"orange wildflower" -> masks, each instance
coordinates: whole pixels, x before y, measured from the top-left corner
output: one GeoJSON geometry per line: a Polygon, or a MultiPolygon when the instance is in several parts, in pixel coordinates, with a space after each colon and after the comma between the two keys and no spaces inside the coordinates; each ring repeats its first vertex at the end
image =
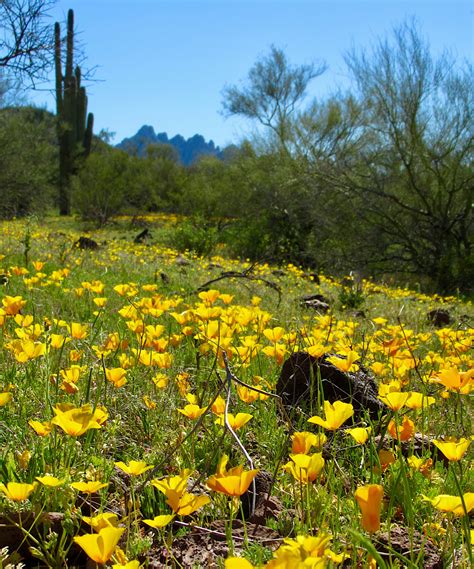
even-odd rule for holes
{"type": "Polygon", "coordinates": [[[6,497],[12,501],[18,502],[26,500],[36,487],[36,483],[31,484],[25,483],[9,482],[6,485],[0,482],[0,489],[6,496],[6,497]]]}
{"type": "Polygon", "coordinates": [[[324,410],[326,419],[325,420],[318,416],[314,416],[307,420],[308,422],[316,424],[328,430],[336,430],[348,419],[354,414],[354,410],[352,404],[339,401],[335,401],[333,405],[329,401],[324,401],[324,410]]]}
{"type": "Polygon", "coordinates": [[[238,466],[227,470],[226,467],[229,457],[224,454],[221,458],[218,464],[216,474],[209,477],[206,483],[208,487],[212,490],[223,493],[227,495],[236,497],[240,496],[246,492],[259,470],[244,471],[243,465],[238,466]]]}
{"type": "Polygon", "coordinates": [[[453,439],[451,440],[432,440],[433,444],[438,448],[449,461],[458,461],[462,459],[470,445],[471,441],[468,439],[462,438],[458,440],[453,439]]]}
{"type": "Polygon", "coordinates": [[[401,426],[397,424],[396,420],[392,419],[388,426],[388,432],[392,438],[402,441],[406,441],[412,438],[415,432],[414,422],[405,416],[403,419],[401,426]]]}
{"type": "Polygon", "coordinates": [[[78,544],[93,561],[99,564],[106,564],[111,558],[122,534],[125,530],[124,528],[108,527],[101,528],[101,530],[97,533],[73,537],[73,541],[78,544]]]}
{"type": "Polygon", "coordinates": [[[371,533],[378,531],[380,528],[380,516],[383,494],[383,486],[376,484],[370,484],[358,488],[354,495],[362,513],[362,525],[365,530],[371,533]]]}
{"type": "Polygon", "coordinates": [[[290,454],[290,460],[287,464],[283,466],[283,469],[288,472],[298,481],[306,484],[313,481],[318,477],[324,466],[325,462],[321,453],[315,453],[311,455],[303,454],[290,454]]]}

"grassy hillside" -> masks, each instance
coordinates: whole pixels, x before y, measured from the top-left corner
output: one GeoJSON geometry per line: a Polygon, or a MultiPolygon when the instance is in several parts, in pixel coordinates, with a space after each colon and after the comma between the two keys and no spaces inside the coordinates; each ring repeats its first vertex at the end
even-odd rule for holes
{"type": "MultiPolygon", "coordinates": [[[[226,567],[266,566],[271,567],[468,567],[471,541],[468,512],[474,507],[469,445],[472,432],[470,398],[474,375],[472,353],[472,304],[365,281],[352,276],[340,281],[307,273],[292,264],[280,267],[245,263],[221,257],[206,258],[172,248],[176,219],[157,216],[138,219],[120,218],[114,226],[87,234],[72,220],[14,221],[0,224],[0,328],[0,547],[9,546],[2,556],[14,563],[24,556],[32,566],[86,566],[87,556],[97,563],[129,567],[149,566],[224,567],[224,558],[244,557],[250,562],[227,560],[226,567]],[[327,360],[342,372],[373,377],[388,413],[377,418],[361,412],[355,420],[349,406],[334,411],[319,397],[311,395],[295,409],[284,409],[275,389],[284,361],[299,350],[327,360]],[[270,494],[268,512],[249,518],[252,500],[243,492],[257,480],[257,507],[270,494]],[[305,306],[303,296],[321,294],[330,310],[305,306]],[[449,324],[435,326],[427,314],[437,308],[449,313],[449,324]],[[77,243],[84,235],[96,242],[97,248],[81,249],[77,243]],[[152,236],[138,244],[133,239],[147,226],[152,236]],[[61,517],[61,527],[51,521],[51,511],[61,517]]],[[[312,395],[319,389],[317,376],[311,384],[312,395]]]]}

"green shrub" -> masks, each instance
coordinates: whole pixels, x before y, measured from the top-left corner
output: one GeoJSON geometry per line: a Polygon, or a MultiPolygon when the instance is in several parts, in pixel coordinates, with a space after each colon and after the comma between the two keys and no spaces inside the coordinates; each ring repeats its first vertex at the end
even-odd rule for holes
{"type": "Polygon", "coordinates": [[[91,154],[79,172],[72,180],[73,198],[73,207],[79,211],[84,220],[92,221],[100,225],[104,224],[113,216],[121,212],[125,206],[127,193],[130,181],[129,157],[125,152],[119,151],[91,154]]]}
{"type": "Polygon", "coordinates": [[[191,251],[200,256],[208,256],[213,252],[218,240],[218,227],[200,217],[194,217],[181,222],[173,233],[169,237],[169,245],[174,247],[181,251],[191,251]]]}

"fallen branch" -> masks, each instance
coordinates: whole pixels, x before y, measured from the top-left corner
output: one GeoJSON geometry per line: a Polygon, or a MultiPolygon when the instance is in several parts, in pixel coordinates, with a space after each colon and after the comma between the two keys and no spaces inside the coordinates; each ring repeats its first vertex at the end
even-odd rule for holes
{"type": "MultiPolygon", "coordinates": [[[[226,352],[222,352],[226,373],[226,380],[228,388],[225,411],[225,426],[233,436],[244,454],[252,470],[254,467],[253,462],[250,456],[240,441],[235,433],[229,425],[227,416],[230,397],[231,385],[232,381],[254,391],[276,399],[285,418],[289,427],[287,439],[287,444],[291,436],[291,422],[282,402],[282,398],[278,395],[267,391],[262,390],[254,386],[248,384],[239,379],[231,370],[226,352]]],[[[267,500],[270,498],[277,476],[280,466],[282,457],[280,456],[278,460],[272,476],[271,482],[267,492],[267,500]]],[[[256,488],[255,479],[252,482],[252,494],[251,512],[250,517],[254,514],[256,506],[256,488]]],[[[215,371],[222,384],[224,383],[217,370],[215,371]]]]}
{"type": "MultiPolygon", "coordinates": [[[[222,353],[226,372],[226,382],[227,388],[226,401],[224,413],[224,425],[234,439],[237,444],[244,455],[249,465],[251,470],[254,470],[254,464],[252,459],[245,447],[231,426],[228,419],[228,412],[232,389],[232,381],[235,377],[230,368],[226,352],[223,349],[222,353]]],[[[253,478],[251,483],[252,491],[252,498],[250,516],[254,514],[256,506],[256,489],[255,478],[253,478]]]]}
{"type": "Polygon", "coordinates": [[[207,289],[211,285],[222,280],[235,278],[240,279],[244,279],[263,283],[263,284],[272,289],[278,294],[278,306],[280,305],[282,297],[282,292],[280,287],[275,283],[259,276],[251,273],[254,266],[252,264],[249,268],[243,271],[226,271],[221,273],[221,275],[215,278],[208,281],[197,288],[197,293],[207,289]]]}

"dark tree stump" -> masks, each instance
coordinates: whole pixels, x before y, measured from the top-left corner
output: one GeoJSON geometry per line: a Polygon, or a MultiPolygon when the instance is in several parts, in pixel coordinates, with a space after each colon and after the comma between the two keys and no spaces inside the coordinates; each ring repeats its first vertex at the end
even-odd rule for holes
{"type": "Polygon", "coordinates": [[[307,352],[301,351],[294,353],[284,362],[276,388],[276,393],[282,398],[283,404],[291,408],[298,407],[304,410],[316,405],[322,399],[332,403],[337,400],[353,404],[354,410],[354,422],[360,421],[367,412],[374,420],[387,411],[386,407],[377,397],[377,387],[373,378],[361,367],[358,371],[351,373],[346,373],[340,370],[328,361],[326,355],[319,358],[312,357],[307,352]],[[313,401],[309,401],[311,392],[313,401]],[[319,393],[322,387],[323,394],[319,393]]]}

